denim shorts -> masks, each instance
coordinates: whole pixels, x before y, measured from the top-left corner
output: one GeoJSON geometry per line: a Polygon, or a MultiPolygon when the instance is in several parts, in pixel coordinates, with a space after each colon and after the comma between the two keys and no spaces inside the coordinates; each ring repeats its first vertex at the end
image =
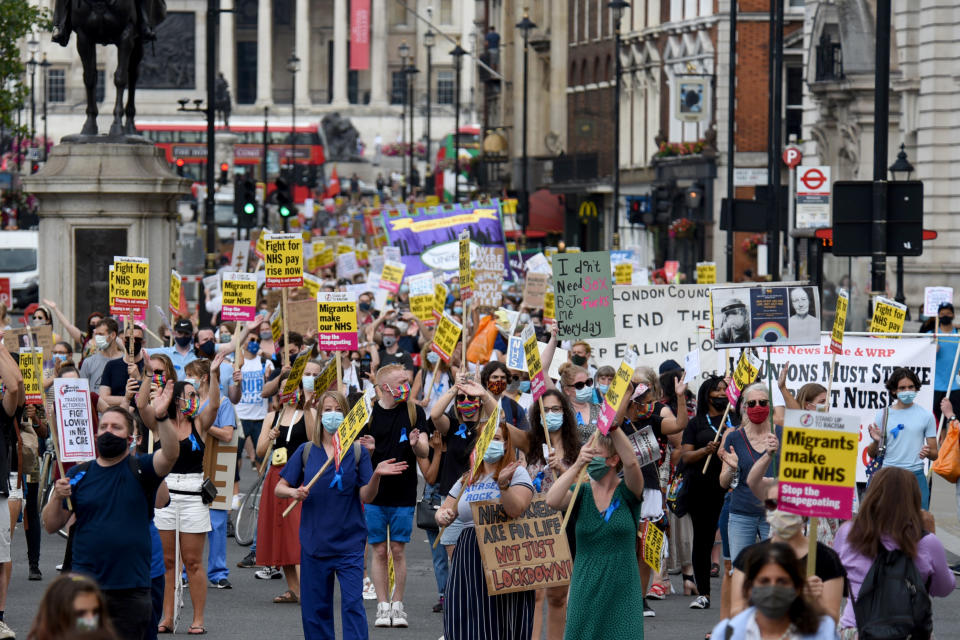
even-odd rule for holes
{"type": "Polygon", "coordinates": [[[388,528],[391,542],[409,543],[411,536],[415,506],[389,507],[367,504],[364,511],[368,532],[368,543],[373,544],[386,542],[388,528]]]}

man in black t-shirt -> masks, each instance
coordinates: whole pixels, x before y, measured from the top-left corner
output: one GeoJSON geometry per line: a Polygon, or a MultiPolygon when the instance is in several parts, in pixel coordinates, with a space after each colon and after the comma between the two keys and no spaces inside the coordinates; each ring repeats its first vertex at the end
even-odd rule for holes
{"type": "Polygon", "coordinates": [[[373,406],[368,425],[361,431],[361,435],[372,435],[375,441],[375,449],[371,461],[374,468],[385,459],[408,463],[403,474],[382,478],[377,496],[365,509],[369,543],[373,549],[372,577],[378,601],[375,627],[408,627],[407,617],[402,604],[406,577],[405,546],[410,540],[417,494],[417,457],[427,458],[429,451],[426,416],[423,409],[410,401],[411,373],[398,363],[379,368],[376,377],[377,402],[373,406]],[[395,589],[391,603],[388,588],[388,557],[386,544],[388,531],[395,572],[395,589]]]}
{"type": "Polygon", "coordinates": [[[408,352],[400,348],[399,342],[399,330],[395,325],[389,324],[385,324],[382,330],[382,342],[383,346],[378,353],[380,370],[387,365],[398,364],[406,368],[409,372],[414,373],[416,369],[411,356],[408,352]]]}
{"type": "Polygon", "coordinates": [[[133,360],[131,364],[129,354],[129,338],[126,334],[123,339],[125,352],[122,357],[108,361],[101,376],[101,383],[98,391],[100,396],[107,404],[112,406],[122,404],[125,396],[129,404],[134,396],[140,385],[132,386],[128,389],[128,381],[131,377],[131,372],[138,383],[142,375],[145,360],[142,352],[143,338],[143,328],[134,325],[132,337],[133,360]]]}

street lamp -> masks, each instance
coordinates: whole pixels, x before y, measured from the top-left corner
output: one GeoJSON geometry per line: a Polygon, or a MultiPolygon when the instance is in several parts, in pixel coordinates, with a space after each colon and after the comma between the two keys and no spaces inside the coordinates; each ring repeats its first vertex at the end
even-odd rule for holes
{"type": "Polygon", "coordinates": [[[615,250],[619,250],[619,210],[620,184],[619,163],[620,141],[620,79],[622,71],[620,54],[621,36],[620,30],[623,13],[631,5],[623,0],[611,0],[607,5],[612,14],[614,22],[615,54],[614,101],[614,118],[615,128],[614,132],[613,193],[613,241],[612,245],[615,250]]]}
{"type": "Polygon", "coordinates": [[[522,203],[523,213],[521,220],[522,235],[526,236],[526,229],[529,218],[528,169],[528,151],[527,147],[528,129],[527,123],[528,115],[528,52],[529,32],[537,26],[529,18],[528,11],[525,7],[522,20],[515,26],[522,31],[523,45],[523,82],[522,105],[522,157],[521,174],[522,178],[520,203],[522,203]]]}
{"type": "Polygon", "coordinates": [[[426,99],[426,116],[425,141],[425,168],[424,177],[430,169],[430,149],[431,117],[432,61],[432,49],[435,44],[435,35],[431,30],[427,30],[424,35],[424,43],[427,53],[426,99]]]}
{"type": "MultiPolygon", "coordinates": [[[[891,175],[893,181],[904,181],[909,180],[910,176],[914,169],[913,165],[908,161],[905,146],[902,142],[900,146],[900,150],[895,161],[888,169],[891,175]]],[[[905,303],[905,296],[903,290],[903,256],[897,256],[896,271],[896,279],[897,277],[895,300],[901,303],[905,303]]]]}
{"type": "Polygon", "coordinates": [[[454,146],[454,202],[459,202],[459,133],[461,90],[462,57],[467,53],[461,46],[460,39],[458,36],[455,48],[449,53],[454,57],[456,74],[455,117],[454,146]]]}
{"type": "MultiPolygon", "coordinates": [[[[31,108],[30,131],[31,145],[33,144],[36,136],[36,111],[35,88],[35,73],[37,65],[36,56],[39,50],[39,41],[32,39],[27,42],[27,48],[30,54],[30,58],[27,63],[30,71],[31,81],[30,95],[31,101],[31,108]]],[[[34,173],[34,163],[31,161],[31,173],[34,173]]]]}
{"type": "Polygon", "coordinates": [[[43,159],[45,164],[48,158],[48,121],[47,117],[48,97],[48,69],[51,65],[47,59],[46,51],[44,53],[40,65],[42,70],[43,88],[43,104],[42,108],[43,130],[43,159]]]}
{"type": "Polygon", "coordinates": [[[300,69],[300,63],[301,61],[293,50],[288,58],[286,68],[291,73],[292,85],[291,114],[290,157],[288,163],[291,173],[292,185],[297,182],[292,174],[295,166],[296,110],[296,74],[300,69]]]}
{"type": "Polygon", "coordinates": [[[415,186],[413,178],[415,170],[415,148],[414,125],[414,75],[420,71],[413,65],[413,58],[411,57],[411,64],[406,68],[405,72],[408,76],[407,85],[409,104],[409,123],[410,157],[409,172],[407,182],[409,186],[411,195],[415,186]]]}
{"type": "MultiPolygon", "coordinates": [[[[403,93],[400,97],[402,110],[401,117],[401,151],[403,151],[406,135],[406,125],[407,85],[408,79],[406,71],[407,67],[407,61],[410,55],[410,47],[404,39],[397,49],[401,59],[401,76],[403,79],[403,93]]],[[[409,175],[407,167],[408,158],[407,153],[403,152],[403,158],[402,171],[405,176],[409,175]]],[[[408,184],[401,185],[401,194],[403,199],[406,199],[408,184]]]]}

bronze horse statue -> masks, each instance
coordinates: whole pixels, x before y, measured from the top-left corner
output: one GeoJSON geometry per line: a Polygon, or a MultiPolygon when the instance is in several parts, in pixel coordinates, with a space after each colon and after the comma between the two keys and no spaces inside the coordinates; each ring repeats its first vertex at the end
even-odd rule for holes
{"type": "Polygon", "coordinates": [[[153,28],[166,17],[165,0],[57,0],[54,12],[55,33],[52,39],[63,46],[67,45],[71,31],[77,33],[77,50],[82,62],[87,104],[85,121],[80,136],[96,136],[98,132],[97,119],[98,111],[95,94],[97,80],[96,45],[115,45],[118,50],[118,62],[114,77],[116,97],[109,137],[116,138],[136,135],[135,118],[135,93],[140,63],[143,57],[145,41],[155,39],[153,28]],[[126,106],[123,99],[125,89],[127,93],[126,106]]]}

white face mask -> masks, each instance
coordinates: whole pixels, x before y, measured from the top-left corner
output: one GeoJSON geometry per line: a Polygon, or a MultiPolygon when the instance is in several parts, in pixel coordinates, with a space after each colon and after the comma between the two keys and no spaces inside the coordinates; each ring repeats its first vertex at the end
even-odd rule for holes
{"type": "Polygon", "coordinates": [[[766,520],[775,534],[780,538],[784,540],[788,540],[800,532],[803,524],[803,517],[797,514],[790,513],[775,509],[776,510],[766,512],[766,520]]]}
{"type": "Polygon", "coordinates": [[[102,350],[108,348],[109,344],[107,337],[99,334],[95,334],[94,338],[97,349],[102,350]]]}

